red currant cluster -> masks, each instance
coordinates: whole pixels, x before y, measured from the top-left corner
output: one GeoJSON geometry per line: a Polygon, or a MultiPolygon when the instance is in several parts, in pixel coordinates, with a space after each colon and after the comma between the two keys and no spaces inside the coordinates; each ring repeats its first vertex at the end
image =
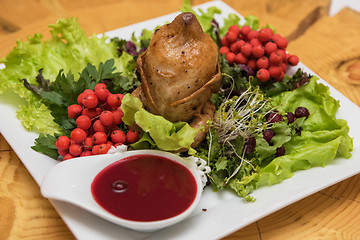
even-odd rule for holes
{"type": "Polygon", "coordinates": [[[122,118],[124,114],[121,108],[122,94],[111,94],[104,83],[100,83],[95,86],[94,90],[87,89],[77,97],[77,104],[70,105],[67,109],[69,118],[76,119],[77,128],[73,129],[70,135],[70,138],[66,136],[61,136],[57,139],[56,144],[59,155],[63,156],[64,160],[80,156],[85,156],[103,154],[107,153],[111,146],[115,146],[123,144],[130,144],[139,140],[139,134],[136,130],[130,129],[126,134],[118,127],[122,122],[122,118]]]}
{"type": "Polygon", "coordinates": [[[271,79],[275,81],[282,81],[288,65],[294,66],[298,64],[299,58],[295,55],[287,54],[286,49],[288,43],[287,39],[278,34],[274,34],[272,28],[266,28],[259,30],[253,30],[247,25],[240,27],[236,25],[231,25],[225,36],[221,41],[220,53],[225,54],[226,58],[230,65],[235,63],[240,64],[245,64],[256,72],[256,76],[261,82],[265,82],[271,79]]]}

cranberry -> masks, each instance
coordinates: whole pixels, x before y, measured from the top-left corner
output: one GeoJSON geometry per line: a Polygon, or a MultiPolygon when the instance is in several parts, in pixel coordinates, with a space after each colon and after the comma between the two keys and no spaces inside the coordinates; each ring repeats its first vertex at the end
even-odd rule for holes
{"type": "Polygon", "coordinates": [[[286,116],[288,120],[288,123],[293,123],[295,121],[295,117],[294,113],[290,112],[288,112],[286,116]]]}
{"type": "Polygon", "coordinates": [[[247,154],[253,152],[256,146],[256,140],[254,136],[251,136],[245,140],[245,144],[244,149],[243,151],[247,154]]]}
{"type": "Polygon", "coordinates": [[[269,144],[271,140],[275,134],[275,133],[274,131],[270,129],[266,129],[263,133],[263,137],[269,144]]]}
{"type": "Polygon", "coordinates": [[[282,146],[276,149],[275,157],[276,156],[277,157],[285,155],[285,150],[284,146],[282,146]]]}
{"type": "Polygon", "coordinates": [[[298,118],[305,117],[307,118],[310,114],[307,108],[303,107],[298,107],[295,111],[295,117],[298,118]]]}
{"type": "Polygon", "coordinates": [[[266,117],[267,122],[272,123],[279,122],[283,121],[283,119],[282,115],[278,114],[280,113],[273,112],[269,114],[266,117]]]}

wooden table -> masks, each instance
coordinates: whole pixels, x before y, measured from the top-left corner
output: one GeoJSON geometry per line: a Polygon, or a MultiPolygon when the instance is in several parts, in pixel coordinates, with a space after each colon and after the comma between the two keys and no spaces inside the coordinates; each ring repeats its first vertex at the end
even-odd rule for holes
{"type": "MultiPolygon", "coordinates": [[[[291,1],[279,0],[226,0],[225,2],[243,15],[256,15],[264,25],[268,22],[277,29],[279,33],[289,38],[289,51],[298,55],[300,60],[355,103],[360,106],[360,14],[349,9],[345,9],[333,17],[328,16],[330,0],[295,0],[291,1]]],[[[103,32],[173,12],[178,10],[183,0],[136,0],[77,1],[69,0],[37,1],[33,0],[21,1],[0,0],[0,57],[4,57],[14,46],[17,39],[25,40],[27,36],[40,31],[45,37],[49,37],[47,25],[55,22],[60,17],[77,17],[82,27],[90,34],[103,32]]],[[[259,239],[263,240],[282,239],[360,239],[360,174],[310,196],[254,223],[226,237],[225,239],[259,239]]],[[[17,156],[1,135],[0,138],[0,239],[74,239],[72,234],[47,199],[41,196],[39,188],[17,156]]],[[[193,6],[206,1],[195,0],[193,6]]]]}

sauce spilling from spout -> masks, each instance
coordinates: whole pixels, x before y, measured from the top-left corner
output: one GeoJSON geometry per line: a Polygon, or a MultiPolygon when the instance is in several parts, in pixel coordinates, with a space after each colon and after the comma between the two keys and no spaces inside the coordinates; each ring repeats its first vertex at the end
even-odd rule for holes
{"type": "Polygon", "coordinates": [[[164,220],[178,215],[185,211],[193,202],[197,193],[197,186],[195,178],[187,168],[180,164],[169,159],[163,157],[151,155],[139,155],[128,157],[118,161],[104,168],[94,179],[91,186],[91,191],[94,199],[99,205],[112,214],[124,219],[136,221],[151,221],[164,220]]]}

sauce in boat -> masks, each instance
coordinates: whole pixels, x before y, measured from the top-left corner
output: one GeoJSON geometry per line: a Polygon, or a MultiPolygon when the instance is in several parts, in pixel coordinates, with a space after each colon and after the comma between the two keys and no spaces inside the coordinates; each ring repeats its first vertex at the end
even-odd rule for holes
{"type": "Polygon", "coordinates": [[[194,202],[197,192],[197,184],[195,179],[191,172],[184,166],[167,158],[153,155],[137,155],[124,158],[104,168],[94,179],[91,186],[91,190],[93,197],[98,204],[113,215],[127,220],[140,221],[151,221],[164,220],[178,215],[184,212],[194,202]]]}

